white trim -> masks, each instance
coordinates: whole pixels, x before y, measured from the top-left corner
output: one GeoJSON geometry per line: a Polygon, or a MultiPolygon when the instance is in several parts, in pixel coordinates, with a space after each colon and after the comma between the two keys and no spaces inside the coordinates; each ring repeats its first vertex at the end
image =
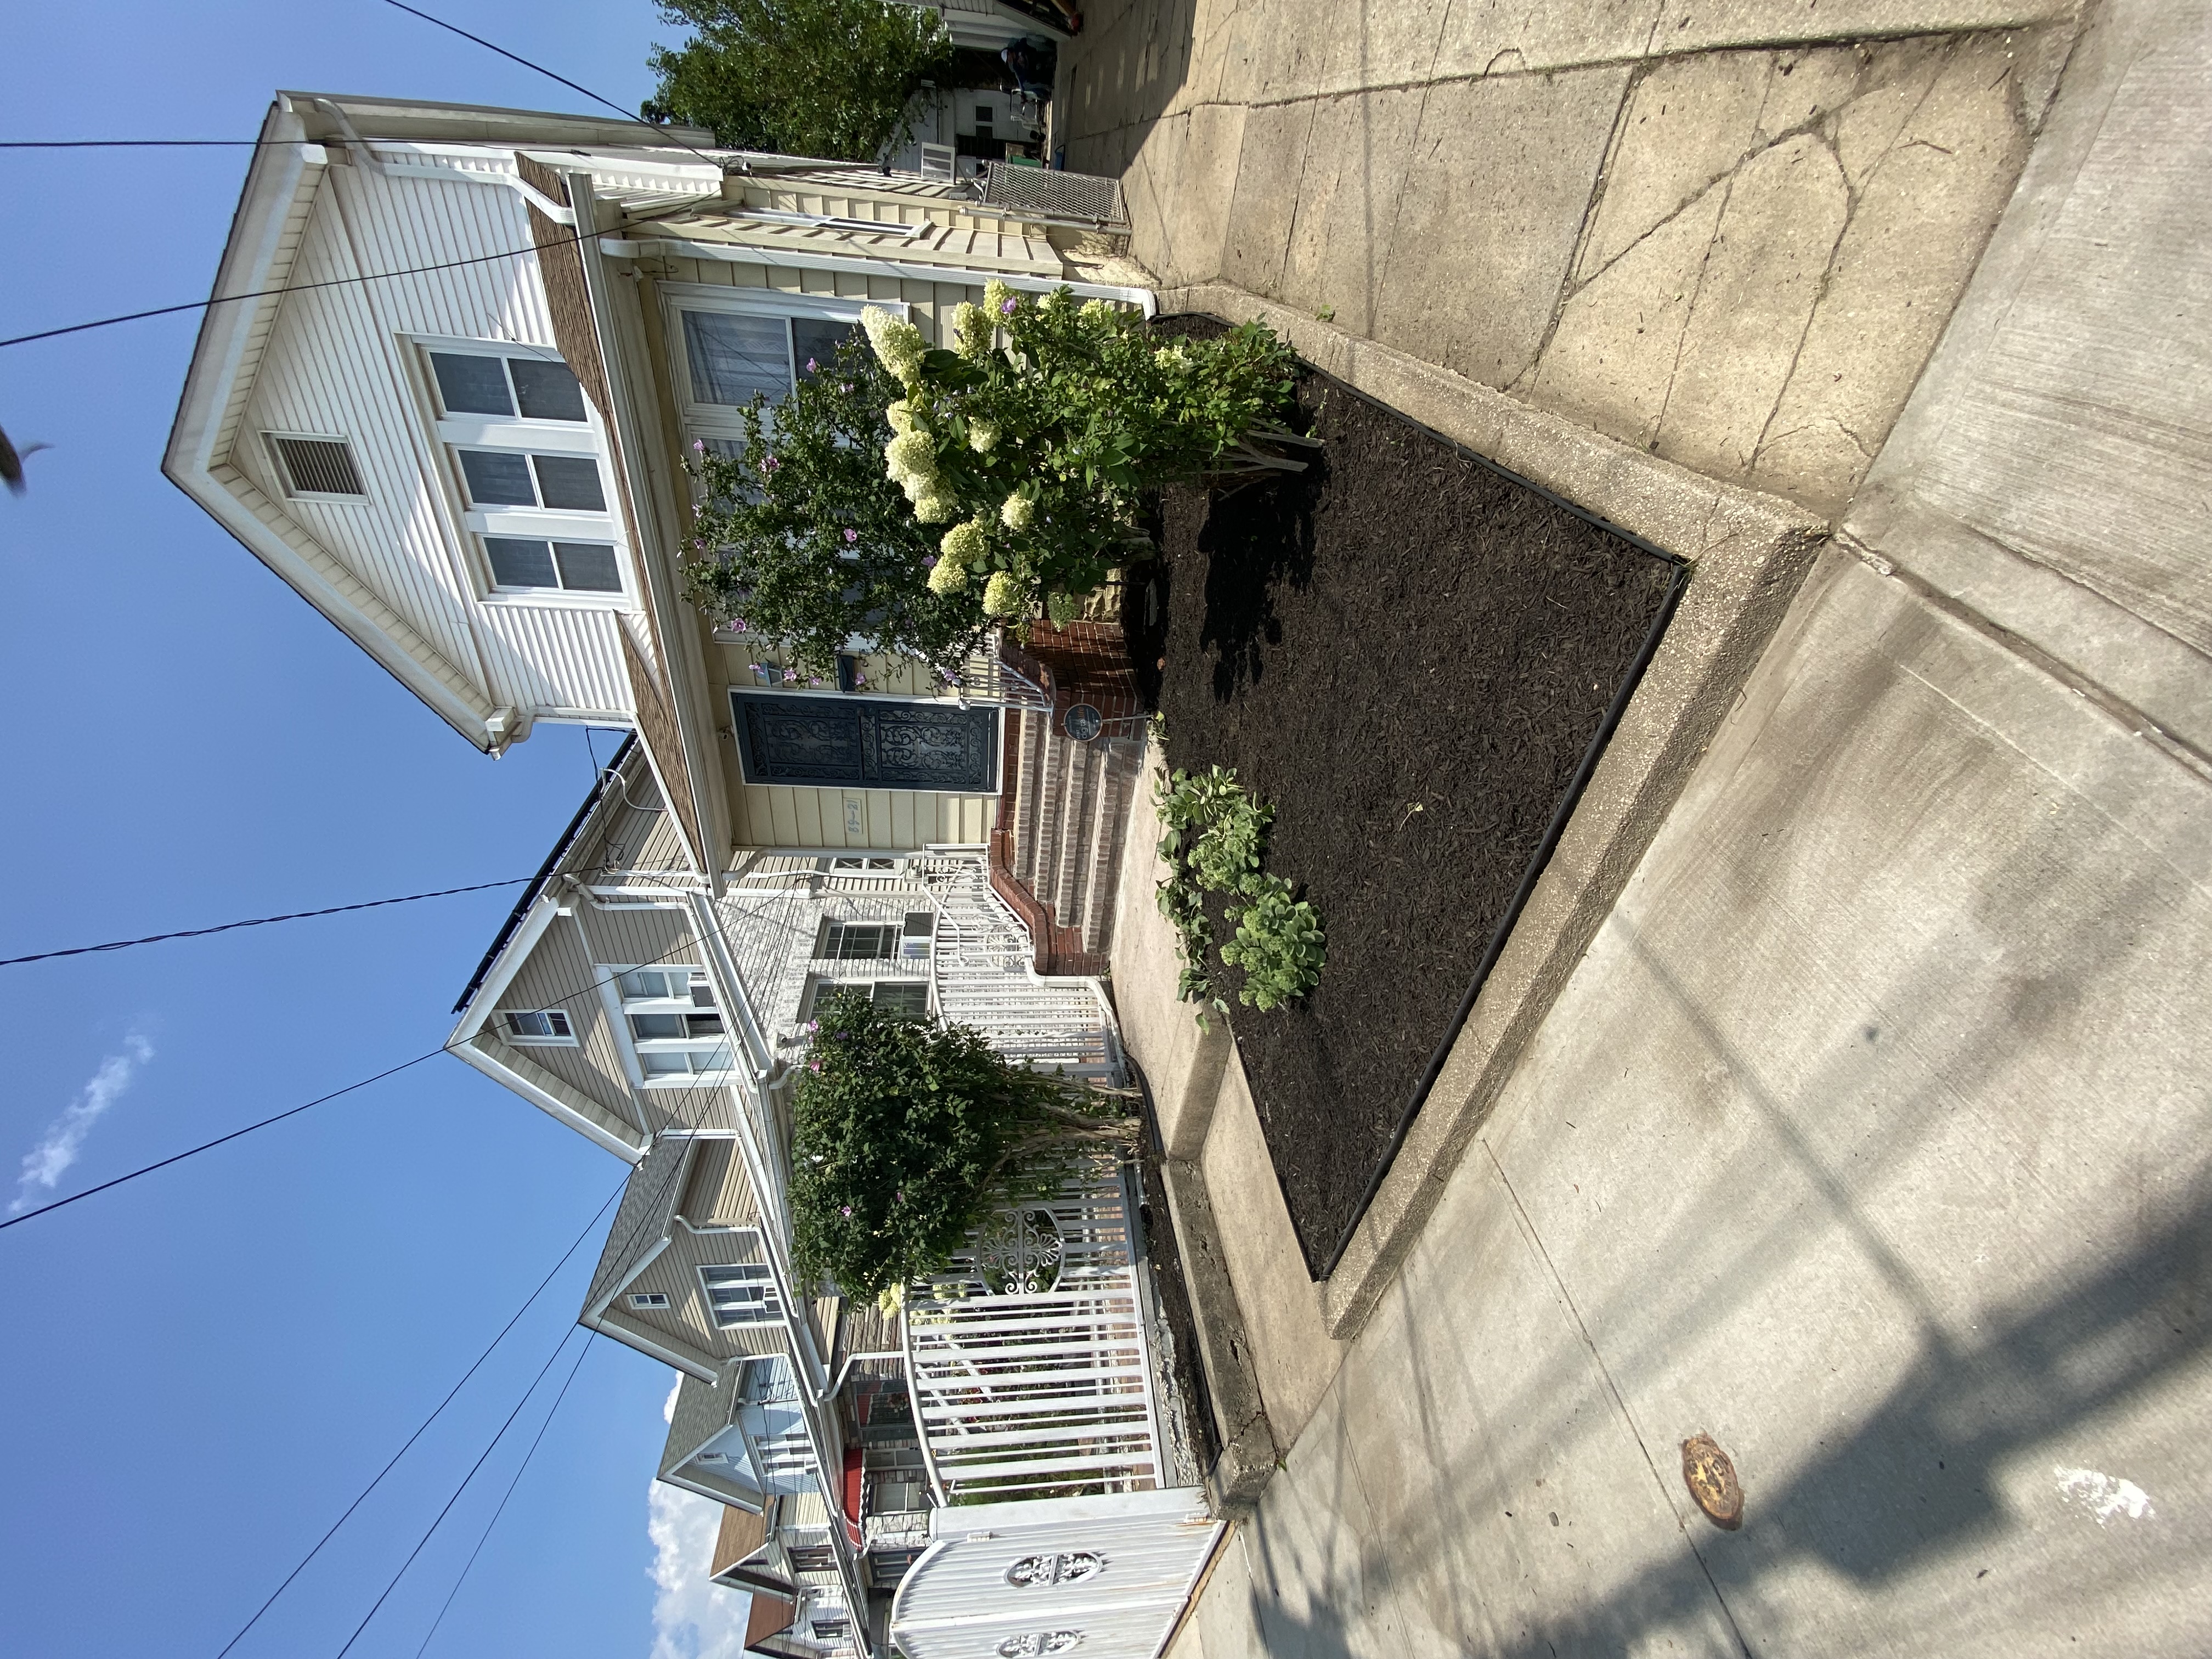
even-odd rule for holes
{"type": "Polygon", "coordinates": [[[550,893],[541,893],[485,975],[447,1041],[448,1048],[471,1042],[481,1031],[525,960],[537,946],[554,919],[563,911],[560,901],[550,893]]]}
{"type": "Polygon", "coordinates": [[[903,301],[879,300],[770,290],[735,289],[709,284],[670,282],[657,284],[658,292],[668,301],[681,302],[709,302],[708,309],[858,322],[861,310],[874,305],[904,320],[910,315],[910,305],[903,301]]]}
{"type": "Polygon", "coordinates": [[[670,255],[775,268],[812,269],[889,276],[898,280],[979,288],[995,279],[1020,292],[1049,293],[1065,286],[1079,298],[1097,298],[1139,307],[1147,319],[1157,314],[1157,295],[1153,289],[1078,282],[945,265],[916,264],[866,258],[804,253],[786,249],[657,237],[635,240],[602,235],[597,246],[605,257],[629,259],[670,255]]]}
{"type": "Polygon", "coordinates": [[[587,1316],[578,1321],[588,1328],[641,1352],[696,1379],[712,1385],[715,1382],[718,1373],[623,1326],[603,1322],[598,1316],[587,1316]]]}
{"type": "Polygon", "coordinates": [[[448,1044],[449,1051],[495,1081],[514,1092],[633,1166],[643,1159],[650,1145],[635,1146],[622,1140],[596,1122],[573,1109],[481,1048],[472,1040],[448,1044]]]}
{"type": "MultiPolygon", "coordinates": [[[[586,1319],[597,1319],[607,1313],[617,1297],[623,1293],[650,1265],[668,1249],[672,1241],[671,1232],[664,1231],[660,1237],[631,1265],[626,1273],[586,1309],[586,1319]]],[[[687,1180],[692,1150],[688,1144],[678,1169],[672,1179],[679,1185],[687,1180]]]]}
{"type": "Polygon", "coordinates": [[[591,543],[621,550],[622,544],[611,515],[590,515],[549,509],[505,505],[467,509],[462,518],[466,531],[477,534],[512,538],[591,543]]]}

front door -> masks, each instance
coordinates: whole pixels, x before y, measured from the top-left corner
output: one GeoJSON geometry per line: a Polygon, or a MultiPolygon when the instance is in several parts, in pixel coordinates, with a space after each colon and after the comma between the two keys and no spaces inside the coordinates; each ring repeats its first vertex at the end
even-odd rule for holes
{"type": "Polygon", "coordinates": [[[988,795],[997,793],[998,729],[995,709],[866,696],[810,696],[768,695],[732,690],[731,695],[744,781],[755,784],[840,786],[988,795]]]}

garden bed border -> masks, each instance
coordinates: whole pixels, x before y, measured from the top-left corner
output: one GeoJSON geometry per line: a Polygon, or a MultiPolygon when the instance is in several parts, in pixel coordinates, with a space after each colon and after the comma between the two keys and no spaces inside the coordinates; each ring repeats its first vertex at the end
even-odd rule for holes
{"type": "Polygon", "coordinates": [[[1437,1075],[1328,1278],[1316,1284],[1325,1328],[1338,1340],[1356,1336],[1410,1249],[1526,1047],[1628,879],[1779,622],[1831,529],[1828,521],[1792,502],[1704,477],[1458,375],[1226,284],[1162,290],[1159,309],[1267,323],[1308,363],[1612,529],[1692,563],[1692,575],[1671,621],[1437,1075]]]}

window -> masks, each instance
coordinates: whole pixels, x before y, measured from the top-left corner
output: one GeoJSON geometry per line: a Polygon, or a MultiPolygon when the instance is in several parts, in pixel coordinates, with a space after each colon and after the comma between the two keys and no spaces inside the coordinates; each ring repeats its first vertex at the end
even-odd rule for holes
{"type": "Polygon", "coordinates": [[[781,1304],[767,1263],[743,1263],[699,1269],[715,1324],[720,1328],[774,1322],[781,1319],[781,1304]]]}
{"type": "Polygon", "coordinates": [[[272,434],[264,434],[288,493],[292,498],[366,501],[367,494],[348,443],[344,439],[272,434]]]}
{"type": "Polygon", "coordinates": [[[786,1553],[790,1569],[793,1573],[816,1573],[836,1571],[835,1559],[830,1546],[787,1544],[786,1553]]]}
{"type": "Polygon", "coordinates": [[[575,1041],[568,1012],[559,1008],[530,1012],[509,1012],[503,1015],[509,1038],[520,1042],[557,1042],[572,1043],[575,1041]]]}
{"type": "Polygon", "coordinates": [[[598,460],[589,456],[557,455],[500,450],[461,449],[458,453],[471,506],[540,507],[550,510],[603,514],[607,508],[598,460]]]}
{"type": "Polygon", "coordinates": [[[873,986],[872,1000],[876,1006],[892,1012],[919,1017],[927,1015],[928,1011],[928,987],[926,981],[878,981],[873,986]]]}
{"type": "Polygon", "coordinates": [[[890,875],[897,873],[902,860],[890,857],[850,856],[839,855],[820,860],[820,866],[828,873],[842,876],[860,875],[890,875]]]}
{"type": "MultiPolygon", "coordinates": [[[[686,434],[714,453],[733,458],[742,453],[743,432],[737,412],[758,396],[776,405],[805,377],[827,368],[841,344],[856,331],[862,303],[799,295],[764,295],[757,300],[733,296],[728,289],[665,283],[673,377],[680,385],[686,434]]],[[[903,317],[906,307],[893,301],[885,307],[903,317]]]]}
{"type": "Polygon", "coordinates": [[[641,1078],[646,1084],[684,1082],[729,1072],[736,1063],[723,1018],[703,975],[681,967],[618,969],[612,975],[625,1026],[641,1078]]]}
{"type": "Polygon", "coordinates": [[[444,411],[450,416],[479,416],[585,423],[587,418],[581,386],[566,363],[538,357],[433,351],[428,354],[444,411]]]}
{"type": "Polygon", "coordinates": [[[447,447],[468,529],[479,543],[491,592],[618,596],[625,592],[611,500],[600,442],[576,375],[559,360],[488,348],[479,351],[437,347],[425,350],[438,401],[438,435],[447,447]]]}
{"type": "Polygon", "coordinates": [[[927,960],[931,953],[933,940],[934,911],[917,911],[908,913],[903,919],[900,946],[900,956],[906,960],[927,960]]]}
{"type": "Polygon", "coordinates": [[[671,1305],[671,1299],[667,1292],[635,1292],[629,1297],[630,1307],[638,1310],[668,1310],[671,1305]]]}
{"type": "Polygon", "coordinates": [[[574,592],[620,593],[623,590],[615,547],[608,544],[486,536],[483,542],[495,587],[556,589],[574,592]]]}
{"type": "Polygon", "coordinates": [[[820,959],[836,961],[882,960],[893,958],[897,931],[892,925],[826,922],[816,955],[820,959]]]}

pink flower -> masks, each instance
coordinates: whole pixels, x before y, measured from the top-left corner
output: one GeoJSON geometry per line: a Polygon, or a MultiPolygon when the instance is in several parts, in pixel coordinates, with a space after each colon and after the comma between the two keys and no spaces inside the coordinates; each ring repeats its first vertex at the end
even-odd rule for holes
{"type": "Polygon", "coordinates": [[[782,677],[784,683],[788,684],[795,683],[798,679],[799,676],[795,669],[787,667],[783,672],[782,677]]]}
{"type": "Polygon", "coordinates": [[[739,633],[747,632],[747,623],[745,619],[742,617],[732,618],[731,625],[733,630],[739,633]]]}
{"type": "Polygon", "coordinates": [[[1001,302],[1000,309],[1003,315],[1012,315],[1017,308],[1018,301],[1011,297],[1001,302]]]}
{"type": "Polygon", "coordinates": [[[856,544],[859,538],[859,532],[856,529],[848,527],[843,533],[844,538],[848,544],[856,544]]]}
{"type": "Polygon", "coordinates": [[[856,671],[854,677],[856,686],[867,684],[866,678],[864,672],[856,671]]]}
{"type": "Polygon", "coordinates": [[[841,1213],[845,1217],[849,1218],[853,1212],[850,1206],[841,1206],[841,1213]]]}
{"type": "Polygon", "coordinates": [[[691,447],[696,453],[704,454],[706,447],[702,441],[695,439],[692,443],[691,447]]]}
{"type": "Polygon", "coordinates": [[[933,568],[938,562],[937,556],[925,556],[922,562],[926,568],[933,568]]]}
{"type": "Polygon", "coordinates": [[[817,373],[818,366],[816,359],[810,357],[805,362],[805,371],[810,374],[817,373]]]}

